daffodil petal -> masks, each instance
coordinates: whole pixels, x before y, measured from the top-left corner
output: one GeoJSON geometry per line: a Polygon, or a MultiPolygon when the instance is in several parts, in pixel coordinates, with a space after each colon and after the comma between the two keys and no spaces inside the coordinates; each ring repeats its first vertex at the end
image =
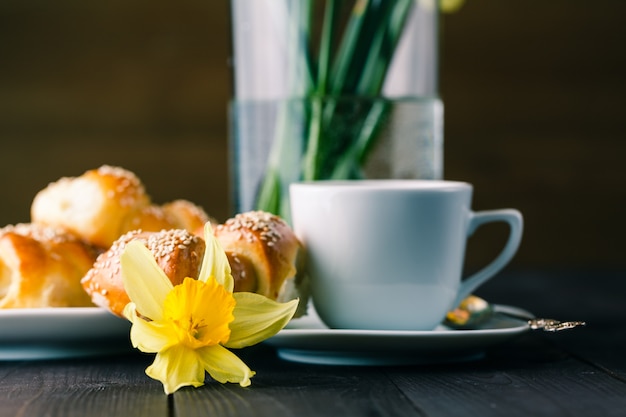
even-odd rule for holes
{"type": "Polygon", "coordinates": [[[124,307],[122,314],[128,320],[132,322],[136,316],[136,306],[134,303],[130,302],[124,307]]]}
{"type": "Polygon", "coordinates": [[[210,222],[206,222],[204,229],[204,238],[206,243],[206,247],[199,275],[199,280],[206,281],[209,277],[213,276],[219,284],[224,286],[228,292],[233,292],[234,284],[234,280],[231,274],[231,268],[224,250],[214,234],[210,222]]]}
{"type": "Polygon", "coordinates": [[[146,374],[152,378],[160,381],[163,385],[164,390],[166,394],[172,393],[184,386],[191,386],[198,387],[204,384],[205,372],[204,368],[194,350],[188,349],[180,345],[177,345],[157,354],[153,363],[146,370],[146,374]]]}
{"type": "Polygon", "coordinates": [[[133,321],[130,333],[130,338],[133,346],[143,352],[150,353],[156,353],[166,350],[177,343],[175,332],[169,327],[157,322],[149,322],[137,317],[133,321]]]}
{"type": "Polygon", "coordinates": [[[211,377],[217,381],[223,383],[229,382],[234,383],[238,383],[243,387],[249,386],[251,382],[250,380],[255,374],[241,359],[227,349],[220,345],[215,345],[202,348],[197,350],[198,356],[204,367],[211,377]]]}
{"type": "Polygon", "coordinates": [[[286,303],[279,303],[259,294],[244,292],[237,292],[233,293],[236,303],[234,311],[233,310],[234,321],[230,323],[231,335],[225,346],[231,348],[240,348],[253,345],[262,341],[276,334],[291,320],[298,306],[298,299],[292,300],[286,303]]]}
{"type": "Polygon", "coordinates": [[[121,267],[124,286],[127,293],[131,301],[135,303],[139,312],[144,316],[148,317],[153,320],[160,320],[162,317],[163,303],[167,294],[172,290],[173,286],[169,279],[158,265],[149,249],[147,249],[141,241],[132,241],[127,244],[125,249],[121,256],[121,267]]]}

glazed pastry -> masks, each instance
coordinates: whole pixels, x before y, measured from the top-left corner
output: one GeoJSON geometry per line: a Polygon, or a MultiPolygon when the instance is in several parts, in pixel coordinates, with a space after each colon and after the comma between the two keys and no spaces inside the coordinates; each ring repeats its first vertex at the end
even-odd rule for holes
{"type": "Polygon", "coordinates": [[[105,249],[109,247],[115,240],[128,231],[140,229],[148,231],[158,231],[163,229],[180,228],[194,230],[199,224],[203,225],[209,218],[201,208],[183,200],[159,206],[153,204],[142,183],[135,174],[122,168],[105,165],[97,169],[90,170],[78,177],[66,177],[50,184],[36,195],[31,207],[31,222],[67,229],[93,245],[105,249]]]}
{"type": "Polygon", "coordinates": [[[93,306],[89,297],[82,288],[80,281],[83,276],[91,267],[96,257],[95,252],[77,237],[65,231],[35,224],[19,224],[6,226],[0,230],[0,308],[25,308],[93,306]]]}
{"type": "Polygon", "coordinates": [[[235,282],[235,291],[248,291],[257,293],[278,301],[283,302],[296,298],[300,298],[300,307],[296,315],[301,315],[306,307],[308,295],[307,281],[301,275],[297,274],[299,264],[302,260],[300,256],[302,247],[289,225],[278,216],[263,211],[252,211],[239,214],[216,227],[214,233],[228,256],[235,282]]]}
{"type": "Polygon", "coordinates": [[[206,212],[200,207],[186,200],[179,199],[162,205],[162,209],[169,221],[172,225],[171,228],[185,229],[186,230],[192,232],[199,229],[203,230],[204,226],[207,222],[211,222],[213,224],[217,224],[216,220],[208,216],[206,212]]]}
{"type": "MultiPolygon", "coordinates": [[[[214,228],[214,233],[225,251],[230,264],[235,284],[234,291],[245,291],[258,293],[281,302],[287,301],[299,297],[301,306],[296,314],[301,315],[305,312],[308,295],[307,281],[296,274],[301,246],[290,227],[278,217],[265,212],[250,212],[241,214],[214,228]]],[[[158,265],[162,268],[174,285],[180,284],[185,277],[197,278],[205,249],[205,243],[202,238],[182,229],[171,229],[157,232],[130,231],[114,242],[110,249],[98,256],[96,262],[82,280],[83,286],[96,305],[109,309],[115,314],[121,315],[126,304],[130,301],[124,289],[120,266],[120,257],[127,243],[136,239],[142,240],[154,255],[158,265]]]]}
{"type": "Polygon", "coordinates": [[[190,231],[202,229],[207,221],[212,221],[203,209],[196,205],[186,200],[176,200],[161,206],[153,204],[140,209],[126,220],[121,226],[122,234],[133,230],[156,231],[167,229],[184,229],[190,231]]]}
{"type": "Polygon", "coordinates": [[[36,195],[31,207],[31,218],[33,222],[67,229],[94,245],[105,248],[109,246],[124,232],[122,227],[145,207],[150,205],[150,200],[141,182],[132,172],[117,167],[103,166],[98,169],[90,170],[78,177],[64,177],[50,184],[36,195]]]}
{"type": "Polygon", "coordinates": [[[141,240],[153,254],[157,263],[170,279],[173,285],[178,285],[187,277],[197,278],[201,265],[205,249],[205,244],[204,240],[183,229],[170,229],[157,232],[146,232],[137,230],[128,232],[115,241],[107,251],[99,255],[93,266],[86,274],[82,280],[82,284],[85,290],[91,297],[94,304],[107,309],[122,317],[123,309],[130,300],[124,288],[121,272],[120,259],[124,249],[129,242],[135,240],[141,240]]]}

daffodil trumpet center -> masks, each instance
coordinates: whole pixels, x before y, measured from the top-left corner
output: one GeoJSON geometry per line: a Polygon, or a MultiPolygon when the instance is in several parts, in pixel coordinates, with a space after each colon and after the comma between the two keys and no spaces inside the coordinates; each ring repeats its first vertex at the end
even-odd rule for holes
{"type": "Polygon", "coordinates": [[[170,328],[178,343],[193,349],[225,343],[229,340],[231,331],[229,325],[234,319],[233,312],[236,302],[232,294],[225,290],[223,286],[217,283],[215,279],[210,278],[205,282],[186,277],[182,284],[175,286],[166,296],[163,307],[163,323],[170,328]]]}

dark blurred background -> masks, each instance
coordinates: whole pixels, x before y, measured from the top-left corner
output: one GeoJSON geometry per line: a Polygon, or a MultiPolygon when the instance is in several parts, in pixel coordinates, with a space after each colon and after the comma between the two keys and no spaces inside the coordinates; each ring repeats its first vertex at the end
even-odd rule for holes
{"type": "MultiPolygon", "coordinates": [[[[229,5],[226,0],[130,1],[85,2],[80,0],[5,0],[0,3],[0,187],[3,195],[0,206],[0,225],[28,221],[31,200],[41,188],[63,176],[75,176],[103,164],[119,165],[138,173],[156,203],[183,197],[196,202],[221,221],[229,216],[227,148],[227,105],[231,92],[229,60],[229,5]]],[[[475,183],[475,210],[515,206],[524,213],[526,225],[524,241],[514,263],[519,266],[626,266],[626,219],[623,211],[626,198],[626,47],[626,2],[619,0],[468,0],[460,11],[442,17],[440,88],[445,107],[445,178],[475,183]]],[[[470,242],[469,263],[478,265],[494,255],[505,232],[494,226],[470,242]]]]}

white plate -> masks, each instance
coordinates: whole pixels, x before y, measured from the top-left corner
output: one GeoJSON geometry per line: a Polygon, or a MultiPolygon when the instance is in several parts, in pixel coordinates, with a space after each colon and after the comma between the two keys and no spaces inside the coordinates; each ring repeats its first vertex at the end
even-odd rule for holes
{"type": "MultiPolygon", "coordinates": [[[[509,340],[529,330],[529,326],[526,321],[497,314],[479,329],[473,330],[454,330],[441,326],[432,331],[393,331],[341,330],[329,329],[321,321],[311,306],[308,315],[291,321],[285,328],[272,338],[268,339],[266,343],[276,347],[280,357],[286,360],[298,362],[329,365],[398,365],[421,364],[473,360],[483,356],[486,348],[509,340]]],[[[533,316],[525,310],[507,306],[496,306],[496,311],[507,312],[525,317],[533,316]]]]}
{"type": "Polygon", "coordinates": [[[131,349],[129,338],[130,323],[126,320],[118,317],[101,308],[48,308],[26,309],[10,309],[0,310],[0,360],[45,359],[99,355],[127,351],[131,349]]]}

